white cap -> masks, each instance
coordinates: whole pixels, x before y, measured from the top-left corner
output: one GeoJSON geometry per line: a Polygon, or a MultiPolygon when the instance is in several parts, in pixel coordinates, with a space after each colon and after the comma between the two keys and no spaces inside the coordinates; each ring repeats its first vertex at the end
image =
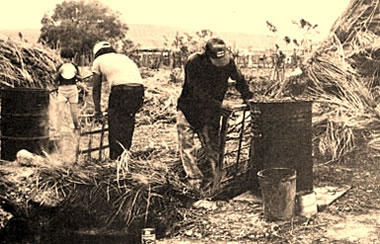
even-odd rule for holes
{"type": "Polygon", "coordinates": [[[112,47],[110,43],[106,41],[102,41],[97,43],[94,45],[93,51],[93,55],[97,55],[96,54],[100,49],[104,48],[108,48],[112,47]]]}

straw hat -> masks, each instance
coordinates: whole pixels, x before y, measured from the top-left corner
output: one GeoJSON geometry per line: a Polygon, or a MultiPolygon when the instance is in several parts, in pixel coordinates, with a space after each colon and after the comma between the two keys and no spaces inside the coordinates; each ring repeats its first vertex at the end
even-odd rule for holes
{"type": "Polygon", "coordinates": [[[230,55],[227,50],[225,42],[222,39],[218,38],[211,38],[211,39],[207,41],[205,49],[207,54],[210,59],[212,64],[219,67],[219,66],[223,66],[227,65],[230,61],[230,55]]]}

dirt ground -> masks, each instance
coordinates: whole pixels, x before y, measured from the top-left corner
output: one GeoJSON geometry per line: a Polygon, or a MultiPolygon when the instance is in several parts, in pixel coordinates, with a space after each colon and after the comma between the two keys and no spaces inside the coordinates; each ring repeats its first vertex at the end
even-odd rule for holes
{"type": "Polygon", "coordinates": [[[333,186],[350,185],[351,189],[325,209],[320,211],[315,215],[309,218],[298,216],[291,221],[281,221],[269,222],[265,220],[261,203],[234,199],[222,202],[216,202],[205,209],[189,209],[189,217],[194,220],[190,226],[182,226],[181,230],[170,238],[159,240],[158,243],[346,243],[380,243],[380,213],[379,206],[380,200],[379,187],[380,167],[376,158],[368,158],[367,153],[358,150],[345,158],[343,162],[324,164],[315,159],[314,166],[314,186],[333,186]]]}

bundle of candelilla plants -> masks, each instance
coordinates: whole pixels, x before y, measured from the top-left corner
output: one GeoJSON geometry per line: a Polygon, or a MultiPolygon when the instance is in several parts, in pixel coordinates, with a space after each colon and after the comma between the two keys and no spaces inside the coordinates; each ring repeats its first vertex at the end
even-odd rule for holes
{"type": "Polygon", "coordinates": [[[380,121],[379,110],[377,105],[378,95],[378,60],[377,55],[380,49],[380,31],[378,27],[379,7],[379,1],[352,0],[347,9],[335,23],[328,38],[317,47],[301,65],[302,73],[301,78],[307,86],[303,94],[314,102],[313,111],[313,129],[315,136],[314,140],[318,146],[319,152],[327,156],[331,160],[339,160],[347,153],[361,146],[366,146],[371,149],[379,150],[380,121]]]}
{"type": "Polygon", "coordinates": [[[175,123],[176,119],[176,111],[177,99],[179,95],[180,86],[176,84],[162,84],[159,86],[155,86],[151,84],[148,84],[145,90],[144,105],[140,113],[136,114],[140,125],[147,125],[159,123],[175,123]]]}
{"type": "Polygon", "coordinates": [[[28,226],[41,226],[37,229],[64,230],[95,229],[118,230],[132,236],[139,236],[143,227],[155,227],[159,236],[170,230],[174,223],[183,218],[186,211],[184,206],[198,197],[185,182],[183,174],[178,168],[178,155],[162,148],[156,150],[154,149],[136,152],[131,154],[125,151],[117,161],[104,160],[100,162],[89,160],[76,164],[65,162],[58,156],[41,156],[33,154],[24,150],[19,152],[15,162],[1,162],[0,171],[2,176],[0,180],[2,205],[5,210],[29,223],[28,226]]]}
{"type": "Polygon", "coordinates": [[[22,41],[17,41],[10,38],[0,38],[0,87],[22,87],[45,88],[52,88],[54,85],[54,77],[56,66],[62,61],[56,51],[44,47],[38,44],[33,44],[22,41]]]}

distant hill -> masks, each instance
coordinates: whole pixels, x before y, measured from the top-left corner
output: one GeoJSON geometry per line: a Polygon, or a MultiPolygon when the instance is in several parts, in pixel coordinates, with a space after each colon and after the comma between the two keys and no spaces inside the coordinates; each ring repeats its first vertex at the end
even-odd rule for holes
{"type": "Polygon", "coordinates": [[[21,33],[24,40],[26,40],[31,43],[33,43],[37,42],[40,34],[40,30],[38,29],[23,29],[21,30],[0,30],[0,35],[2,35],[10,37],[13,39],[19,39],[19,33],[21,33]]]}
{"type": "MultiPolygon", "coordinates": [[[[165,37],[171,42],[174,38],[177,32],[181,34],[182,33],[187,33],[191,35],[195,35],[196,31],[201,31],[187,28],[180,28],[164,26],[155,25],[139,24],[133,24],[129,26],[129,30],[126,36],[134,42],[139,44],[143,47],[151,48],[152,47],[164,47],[165,37]]],[[[273,48],[275,38],[264,35],[252,34],[245,33],[225,32],[215,32],[215,35],[220,37],[224,39],[229,46],[240,49],[256,49],[263,50],[273,48]]]]}
{"type": "MultiPolygon", "coordinates": [[[[165,40],[165,36],[171,44],[177,32],[181,34],[186,33],[191,35],[195,35],[195,32],[201,30],[195,30],[187,28],[180,28],[147,24],[129,24],[129,30],[127,34],[128,39],[132,40],[136,44],[140,44],[142,48],[160,48],[164,47],[165,40]]],[[[225,32],[214,33],[225,40],[229,46],[231,46],[237,49],[254,50],[263,50],[272,48],[275,42],[275,38],[263,35],[243,33],[225,32]]],[[[22,30],[0,30],[0,35],[4,35],[13,38],[19,38],[19,33],[22,33],[23,39],[29,42],[37,42],[40,33],[40,29],[24,29],[22,30]]]]}

